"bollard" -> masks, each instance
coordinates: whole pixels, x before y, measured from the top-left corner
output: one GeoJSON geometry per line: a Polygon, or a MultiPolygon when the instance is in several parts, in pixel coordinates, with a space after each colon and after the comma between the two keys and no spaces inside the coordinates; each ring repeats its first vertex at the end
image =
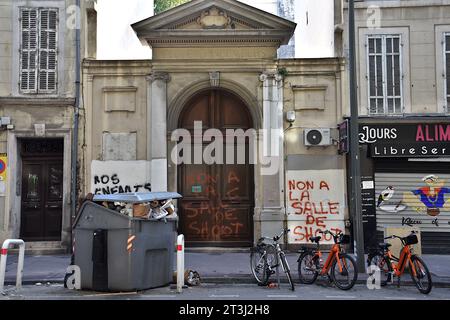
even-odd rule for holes
{"type": "Polygon", "coordinates": [[[4,241],[1,251],[0,270],[0,292],[3,292],[4,286],[5,277],[6,269],[7,256],[10,245],[19,245],[19,253],[17,273],[16,284],[16,289],[20,289],[22,286],[22,279],[24,262],[25,248],[25,242],[20,239],[9,239],[4,241]]]}
{"type": "Polygon", "coordinates": [[[185,283],[184,276],[184,235],[179,235],[177,239],[177,292],[182,294],[182,290],[185,283]]]}

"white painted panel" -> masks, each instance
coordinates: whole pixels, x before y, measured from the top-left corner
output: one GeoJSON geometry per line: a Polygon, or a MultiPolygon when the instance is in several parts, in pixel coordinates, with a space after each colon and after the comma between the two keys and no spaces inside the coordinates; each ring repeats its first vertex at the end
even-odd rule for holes
{"type": "Polygon", "coordinates": [[[91,178],[91,192],[94,194],[110,194],[136,192],[151,192],[150,162],[146,161],[92,161],[91,168],[92,175],[91,178]]]}
{"type": "MultiPolygon", "coordinates": [[[[344,221],[345,211],[345,179],[344,170],[303,170],[301,171],[287,171],[286,199],[288,216],[288,227],[292,230],[289,234],[289,243],[307,243],[310,237],[321,235],[319,231],[329,230],[335,233],[338,231],[345,231],[345,225],[344,221]]],[[[323,243],[333,243],[332,237],[326,236],[323,243]]]]}

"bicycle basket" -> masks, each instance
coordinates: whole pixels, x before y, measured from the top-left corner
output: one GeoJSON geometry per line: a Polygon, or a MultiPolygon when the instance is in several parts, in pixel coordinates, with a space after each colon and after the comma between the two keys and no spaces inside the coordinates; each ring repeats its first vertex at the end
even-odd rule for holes
{"type": "Polygon", "coordinates": [[[350,242],[350,237],[349,235],[341,234],[338,241],[341,244],[349,244],[350,242]]]}
{"type": "Polygon", "coordinates": [[[408,245],[413,245],[418,243],[418,240],[417,235],[413,234],[410,234],[410,235],[404,238],[405,244],[408,245]]]}

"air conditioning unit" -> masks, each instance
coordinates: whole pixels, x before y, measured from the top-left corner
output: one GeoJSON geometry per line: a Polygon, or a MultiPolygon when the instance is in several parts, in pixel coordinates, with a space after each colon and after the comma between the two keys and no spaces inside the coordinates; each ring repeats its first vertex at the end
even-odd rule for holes
{"type": "Polygon", "coordinates": [[[332,145],[331,133],[331,129],[327,128],[316,128],[312,129],[305,129],[304,132],[304,142],[305,146],[311,147],[314,146],[328,146],[332,145]]]}

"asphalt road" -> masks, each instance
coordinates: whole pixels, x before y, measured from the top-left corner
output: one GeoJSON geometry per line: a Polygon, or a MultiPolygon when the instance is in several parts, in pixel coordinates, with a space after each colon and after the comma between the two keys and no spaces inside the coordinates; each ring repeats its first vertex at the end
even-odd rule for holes
{"type": "Polygon", "coordinates": [[[394,285],[390,285],[379,290],[369,290],[365,285],[356,285],[352,290],[342,291],[330,285],[323,283],[307,286],[298,284],[294,292],[290,290],[286,284],[282,283],[280,288],[271,288],[248,284],[202,284],[201,286],[184,289],[183,294],[178,294],[174,288],[167,287],[154,289],[137,293],[100,293],[84,291],[73,291],[66,289],[60,284],[25,286],[18,292],[13,286],[5,287],[5,295],[0,295],[0,300],[197,300],[218,300],[222,301],[251,300],[450,300],[450,288],[434,288],[429,295],[420,294],[414,286],[405,286],[398,288],[394,285]]]}

